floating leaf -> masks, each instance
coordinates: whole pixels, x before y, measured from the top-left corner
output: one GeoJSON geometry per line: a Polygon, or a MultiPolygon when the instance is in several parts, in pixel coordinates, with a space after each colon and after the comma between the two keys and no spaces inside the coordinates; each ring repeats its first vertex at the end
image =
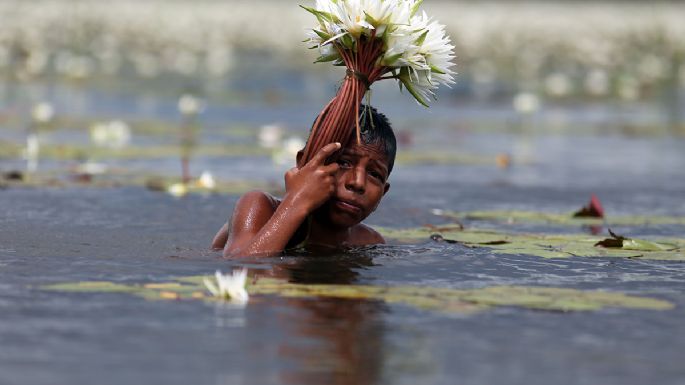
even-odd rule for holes
{"type": "Polygon", "coordinates": [[[665,243],[659,243],[645,240],[626,238],[626,237],[617,235],[609,229],[609,232],[612,237],[600,241],[595,244],[595,246],[600,246],[608,248],[621,248],[625,250],[646,251],[670,251],[678,249],[677,245],[665,243]]]}
{"type": "Polygon", "coordinates": [[[459,224],[441,226],[441,231],[436,234],[435,228],[425,227],[404,229],[376,228],[384,237],[406,243],[421,241],[435,240],[461,244],[465,246],[478,248],[485,247],[490,248],[494,254],[532,255],[545,258],[588,257],[619,257],[628,258],[639,257],[644,259],[667,260],[685,260],[683,253],[685,249],[685,239],[669,239],[662,241],[655,241],[633,240],[628,247],[599,248],[594,246],[602,239],[591,236],[583,235],[506,233],[493,230],[467,229],[462,230],[459,224]]]}
{"type": "Polygon", "coordinates": [[[104,281],[85,281],[83,282],[66,283],[43,286],[42,288],[47,290],[79,292],[133,292],[137,290],[134,287],[127,285],[104,281]]]}
{"type": "Polygon", "coordinates": [[[160,298],[165,299],[176,300],[180,299],[180,295],[178,293],[174,292],[167,291],[163,291],[159,293],[160,297],[160,298]]]}
{"type": "MultiPolygon", "coordinates": [[[[630,296],[620,293],[597,291],[586,291],[564,288],[514,286],[497,286],[474,289],[460,289],[408,286],[337,285],[317,284],[298,284],[270,278],[261,278],[251,283],[248,288],[250,295],[271,295],[292,298],[316,298],[321,297],[374,300],[415,307],[421,309],[446,313],[468,314],[485,310],[494,306],[512,306],[540,310],[567,311],[585,311],[613,307],[655,310],[667,310],[673,308],[673,304],[667,301],[644,297],[630,296]]],[[[129,293],[151,300],[196,300],[215,301],[215,298],[203,296],[201,284],[203,276],[181,278],[167,284],[128,285],[106,282],[80,282],[46,286],[42,289],[57,291],[96,292],[116,292],[129,293]]]]}
{"type": "Polygon", "coordinates": [[[607,307],[617,307],[661,310],[672,309],[673,305],[666,301],[656,300],[649,298],[629,296],[621,293],[597,291],[582,291],[574,289],[562,288],[503,286],[496,286],[471,291],[465,298],[483,304],[505,306],[518,306],[537,309],[568,311],[580,311],[595,310],[607,307]]]}
{"type": "Polygon", "coordinates": [[[623,243],[623,249],[629,250],[648,251],[670,251],[677,250],[679,247],[673,244],[663,243],[659,243],[645,240],[637,239],[626,239],[623,243]]]}
{"type": "Polygon", "coordinates": [[[591,225],[601,225],[605,223],[610,226],[638,226],[661,225],[685,225],[685,217],[671,216],[613,216],[604,218],[580,217],[574,217],[572,213],[547,213],[531,211],[480,211],[458,212],[446,210],[441,215],[447,217],[452,217],[461,220],[465,220],[495,222],[499,222],[508,224],[525,223],[537,223],[576,226],[591,225]]]}
{"type": "Polygon", "coordinates": [[[151,283],[143,285],[144,288],[151,289],[174,289],[183,288],[181,287],[183,286],[176,282],[169,282],[165,283],[151,283]]]}

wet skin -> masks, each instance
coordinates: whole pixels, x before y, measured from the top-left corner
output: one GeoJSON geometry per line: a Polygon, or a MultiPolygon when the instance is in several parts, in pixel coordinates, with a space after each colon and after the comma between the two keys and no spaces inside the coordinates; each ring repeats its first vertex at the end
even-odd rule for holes
{"type": "Polygon", "coordinates": [[[372,144],[353,144],[341,150],[339,144],[333,143],[322,148],[304,167],[290,169],[285,176],[286,193],[281,201],[262,191],[250,191],[237,201],[231,220],[219,230],[212,243],[213,249],[223,249],[224,256],[265,256],[274,255],[305,240],[307,245],[318,245],[330,247],[355,246],[384,243],[382,236],[360,222],[374,211],[389,188],[388,158],[380,145],[372,144]],[[327,164],[326,159],[337,157],[335,163],[327,164]]]}

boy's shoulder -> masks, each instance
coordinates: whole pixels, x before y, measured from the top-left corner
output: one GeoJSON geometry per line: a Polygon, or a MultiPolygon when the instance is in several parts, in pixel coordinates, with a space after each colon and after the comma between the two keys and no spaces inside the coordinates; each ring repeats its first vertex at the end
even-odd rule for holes
{"type": "Polygon", "coordinates": [[[269,193],[259,190],[253,190],[244,194],[240,197],[238,201],[238,205],[251,206],[261,206],[266,208],[270,207],[274,210],[277,208],[281,201],[269,193]]]}
{"type": "Polygon", "coordinates": [[[270,219],[278,207],[280,201],[270,194],[266,192],[258,190],[254,190],[246,193],[241,196],[236,203],[234,209],[232,222],[232,229],[235,230],[236,224],[244,225],[247,228],[257,225],[260,227],[270,219]]]}
{"type": "Polygon", "coordinates": [[[376,244],[384,244],[385,240],[381,234],[377,231],[371,227],[362,223],[359,223],[352,228],[350,244],[357,246],[371,245],[376,244]]]}

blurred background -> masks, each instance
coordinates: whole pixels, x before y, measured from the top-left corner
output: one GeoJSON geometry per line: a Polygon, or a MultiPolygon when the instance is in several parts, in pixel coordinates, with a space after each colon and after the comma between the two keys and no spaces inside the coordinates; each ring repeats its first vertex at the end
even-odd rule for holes
{"type": "MultiPolygon", "coordinates": [[[[253,187],[279,189],[283,171],[293,164],[293,153],[302,146],[314,117],[334,94],[344,72],[327,64],[312,64],[317,53],[306,49],[304,33],[315,21],[292,0],[210,0],[190,1],[2,0],[0,6],[0,157],[5,183],[48,183],[143,184],[154,189],[167,190],[177,181],[187,182],[175,192],[183,195],[190,186],[237,192],[253,187]]],[[[388,81],[374,85],[371,100],[392,121],[400,141],[399,164],[431,167],[418,173],[398,172],[409,179],[419,175],[456,181],[454,172],[440,172],[442,166],[464,167],[459,180],[474,181],[486,174],[489,180],[518,184],[572,186],[583,180],[590,184],[610,183],[617,174],[649,186],[673,179],[683,164],[685,62],[685,5],[677,2],[490,2],[429,0],[423,9],[446,25],[457,52],[457,83],[452,89],[440,88],[437,102],[427,110],[388,81]]]]}

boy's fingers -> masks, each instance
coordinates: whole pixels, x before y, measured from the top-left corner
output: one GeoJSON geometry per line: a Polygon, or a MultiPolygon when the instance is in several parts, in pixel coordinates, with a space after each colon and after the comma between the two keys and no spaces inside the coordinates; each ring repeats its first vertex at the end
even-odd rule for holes
{"type": "Polygon", "coordinates": [[[340,167],[339,164],[335,163],[331,163],[331,164],[325,166],[321,166],[321,168],[325,173],[330,174],[334,174],[338,171],[340,167]]]}
{"type": "Polygon", "coordinates": [[[341,144],[338,142],[328,144],[320,149],[311,160],[310,163],[317,165],[324,164],[326,159],[332,154],[336,151],[340,149],[341,144]]]}

